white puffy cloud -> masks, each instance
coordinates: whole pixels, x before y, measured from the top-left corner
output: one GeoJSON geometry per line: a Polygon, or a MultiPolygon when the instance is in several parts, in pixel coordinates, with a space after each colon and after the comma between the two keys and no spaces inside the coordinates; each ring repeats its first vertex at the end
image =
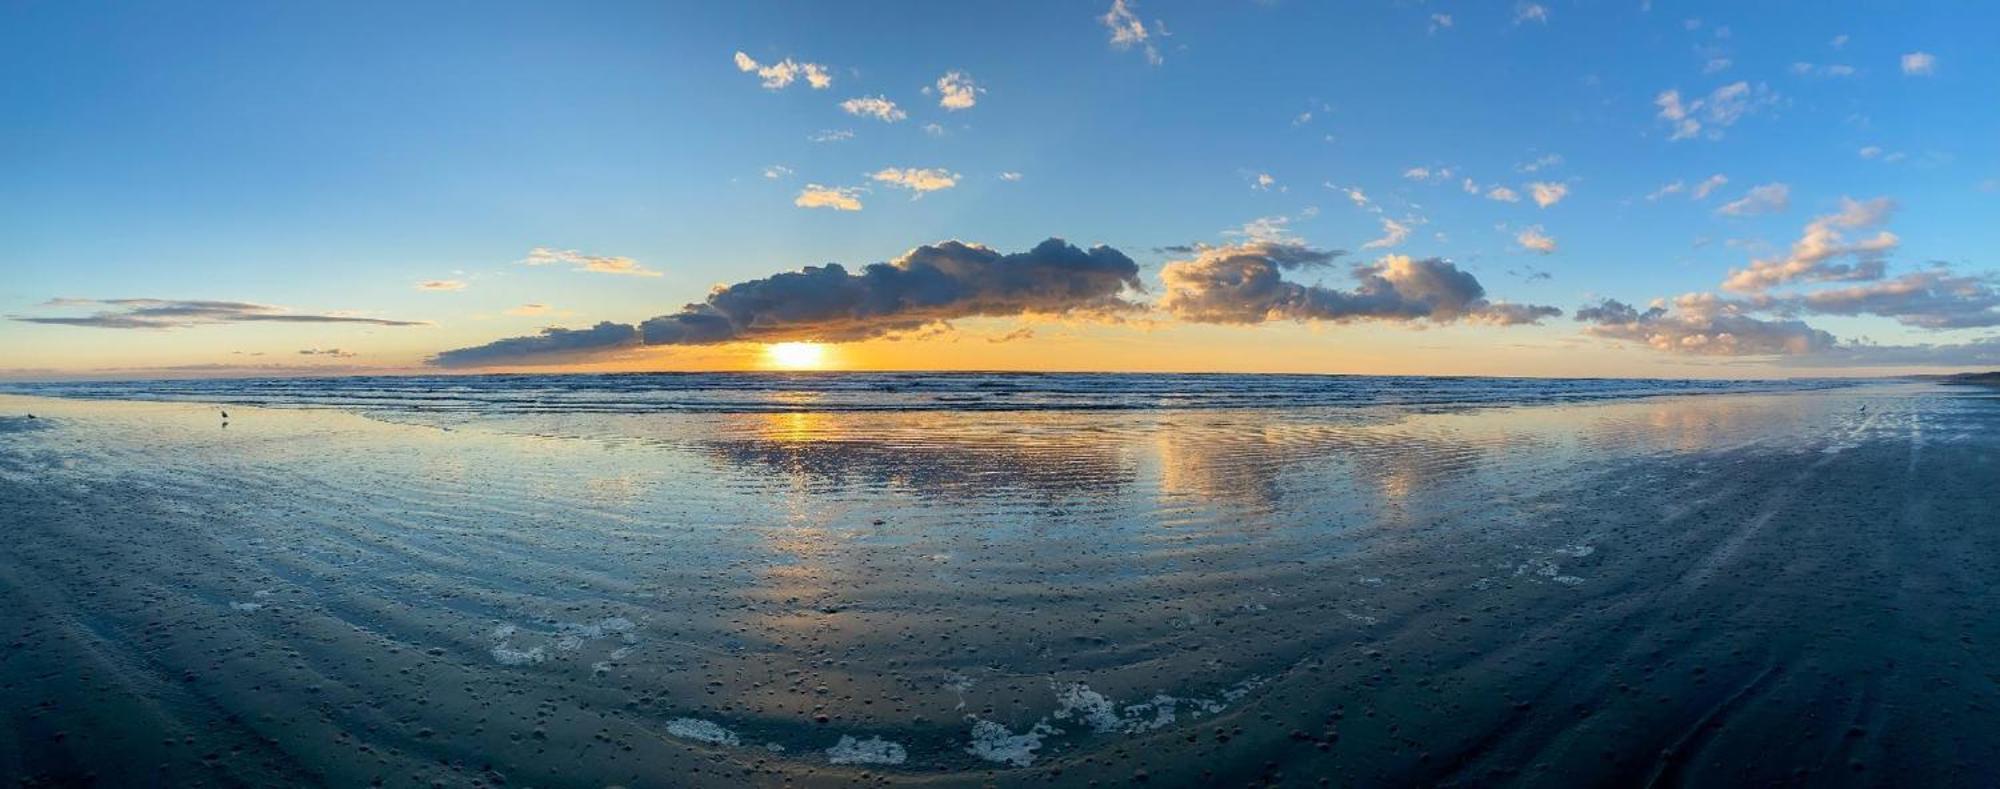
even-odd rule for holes
{"type": "Polygon", "coordinates": [[[1929,76],[1935,74],[1936,64],[1936,59],[1934,55],[1919,51],[1902,55],[1900,59],[1900,65],[1903,74],[1911,76],[1929,76]]]}
{"type": "Polygon", "coordinates": [[[941,168],[884,168],[870,175],[871,179],[890,186],[909,190],[920,196],[925,193],[951,188],[957,185],[960,175],[941,168]]]}
{"type": "Polygon", "coordinates": [[[795,197],[794,205],[803,208],[825,208],[841,211],[862,211],[863,205],[859,197],[860,189],[856,187],[831,187],[818,184],[809,184],[795,197]]]}
{"type": "Polygon", "coordinates": [[[1526,250],[1549,255],[1557,250],[1557,241],[1552,237],[1547,235],[1539,224],[1521,230],[1516,237],[1516,241],[1519,246],[1526,250]]]}
{"type": "Polygon", "coordinates": [[[1539,207],[1546,208],[1558,203],[1567,195],[1569,188],[1566,184],[1551,182],[1535,182],[1528,185],[1534,200],[1539,207]]]}
{"type": "Polygon", "coordinates": [[[798,62],[788,58],[774,63],[762,64],[741,51],[734,53],[734,62],[739,71],[757,74],[763,87],[770,90],[780,90],[790,85],[803,75],[812,89],[825,89],[831,85],[832,77],[823,65],[807,62],[798,62]]]}
{"type": "Polygon", "coordinates": [[[1295,242],[1266,239],[1232,245],[1198,248],[1195,258],[1170,262],[1160,272],[1167,290],[1159,306],[1173,317],[1190,322],[1220,324],[1253,324],[1279,320],[1347,322],[1363,321],[1451,323],[1460,321],[1506,325],[1531,323],[1561,314],[1555,308],[1489,301],[1476,277],[1443,260],[1389,255],[1349,271],[1358,284],[1352,291],[1286,281],[1283,272],[1331,265],[1339,253],[1314,249],[1295,242]]]}
{"type": "Polygon", "coordinates": [[[1486,193],[1486,197],[1492,200],[1506,202],[1518,202],[1520,199],[1519,195],[1513,190],[1504,186],[1494,186],[1486,193]]]}
{"type": "Polygon", "coordinates": [[[985,92],[984,88],[978,86],[968,75],[958,71],[951,71],[938,79],[935,84],[940,106],[951,111],[968,109],[976,105],[977,94],[985,92]]]}

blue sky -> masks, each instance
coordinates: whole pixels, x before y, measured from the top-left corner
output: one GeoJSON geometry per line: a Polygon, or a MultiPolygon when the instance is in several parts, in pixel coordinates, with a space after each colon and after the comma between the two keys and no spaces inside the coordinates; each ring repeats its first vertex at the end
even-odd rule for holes
{"type": "MultiPolygon", "coordinates": [[[[2000,58],[1989,43],[1997,12],[1962,4],[1141,2],[1106,3],[644,4],[171,4],[13,3],[0,10],[0,238],[0,314],[24,319],[115,317],[143,307],[51,299],[232,302],[205,312],[173,306],[157,321],[0,322],[0,366],[22,375],[144,369],[421,369],[432,354],[559,326],[631,325],[702,302],[709,289],[832,261],[854,269],[950,238],[1019,253],[1050,237],[1119,249],[1140,271],[1113,321],[1099,304],[1014,301],[997,313],[986,294],[870,326],[853,355],[857,366],[1034,366],[1034,339],[999,347],[1023,317],[1056,357],[1150,368],[1477,372],[1556,374],[1786,374],[1949,367],[1992,361],[1993,216],[2000,215],[2000,58]],[[1168,264],[1213,304],[1217,263],[1277,273],[1295,299],[1232,305],[1224,321],[1161,310],[1168,264]],[[1894,235],[1875,250],[1840,252],[1757,291],[1721,288],[1733,270],[1784,258],[1820,217],[1841,216],[1846,200],[1888,202],[1834,229],[1843,245],[1894,235]],[[1433,260],[1476,278],[1485,300],[1442,305],[1409,289],[1384,256],[1433,260]],[[1366,314],[1315,305],[1370,287],[1352,265],[1373,266],[1401,302],[1366,314]],[[816,89],[802,71],[782,87],[738,66],[737,52],[759,64],[813,64],[831,83],[816,89]],[[1554,306],[1564,315],[1504,326],[1482,317],[1485,302],[1554,306]],[[849,190],[860,211],[798,206],[811,185],[849,190]],[[1635,308],[1630,320],[1577,322],[1577,310],[1609,298],[1635,308]],[[938,80],[956,72],[973,86],[970,106],[942,107],[938,80]],[[874,96],[896,104],[896,121],[846,112],[841,102],[874,96]],[[918,170],[945,187],[916,193],[874,175],[918,170]],[[1294,267],[1271,250],[1293,247],[1350,254],[1294,267]],[[585,258],[621,259],[657,277],[584,270],[585,258]],[[1647,304],[1691,293],[1716,294],[1719,308],[1647,304]],[[1919,357],[1854,344],[1956,346],[1919,357]],[[1834,308],[1807,293],[1873,287],[1834,308]],[[313,316],[378,318],[424,326],[309,320],[313,316]],[[237,322],[244,310],[302,318],[237,322]]],[[[510,365],[729,366],[731,345],[663,347],[638,337],[588,354],[516,358],[510,365]]],[[[732,342],[835,339],[824,320],[729,335],[732,342]]]]}

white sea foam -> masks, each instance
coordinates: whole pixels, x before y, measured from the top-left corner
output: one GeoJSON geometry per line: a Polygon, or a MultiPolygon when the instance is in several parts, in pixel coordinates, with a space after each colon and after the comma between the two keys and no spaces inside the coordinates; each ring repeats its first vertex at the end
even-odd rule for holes
{"type": "Polygon", "coordinates": [[[711,721],[693,718],[678,718],[667,723],[667,731],[671,736],[719,745],[735,746],[740,743],[738,736],[733,732],[711,721]]]}
{"type": "Polygon", "coordinates": [[[845,735],[837,743],[826,751],[829,761],[835,764],[887,764],[892,765],[904,763],[907,757],[906,749],[902,745],[877,737],[861,740],[845,735]]]}

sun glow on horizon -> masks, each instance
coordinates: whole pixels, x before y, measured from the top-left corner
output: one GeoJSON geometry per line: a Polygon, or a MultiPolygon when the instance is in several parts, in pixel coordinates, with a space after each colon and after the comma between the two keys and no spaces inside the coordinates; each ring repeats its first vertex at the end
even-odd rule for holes
{"type": "Polygon", "coordinates": [[[808,342],[783,342],[765,346],[765,357],[767,365],[771,368],[789,370],[806,370],[823,369],[827,364],[827,347],[823,344],[808,342]]]}

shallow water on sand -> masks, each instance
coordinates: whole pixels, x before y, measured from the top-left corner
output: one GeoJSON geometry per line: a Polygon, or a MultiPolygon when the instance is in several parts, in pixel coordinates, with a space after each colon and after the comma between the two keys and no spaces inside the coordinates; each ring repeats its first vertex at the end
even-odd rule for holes
{"type": "Polygon", "coordinates": [[[1772,782],[1990,785],[2000,780],[2000,616],[2000,402],[1983,390],[1914,384],[1418,414],[1370,409],[1042,412],[526,413],[401,425],[340,412],[232,408],[228,425],[197,404],[0,398],[0,710],[0,772],[12,777],[150,783],[728,786],[745,784],[1151,782],[1693,784],[1772,782]]]}

